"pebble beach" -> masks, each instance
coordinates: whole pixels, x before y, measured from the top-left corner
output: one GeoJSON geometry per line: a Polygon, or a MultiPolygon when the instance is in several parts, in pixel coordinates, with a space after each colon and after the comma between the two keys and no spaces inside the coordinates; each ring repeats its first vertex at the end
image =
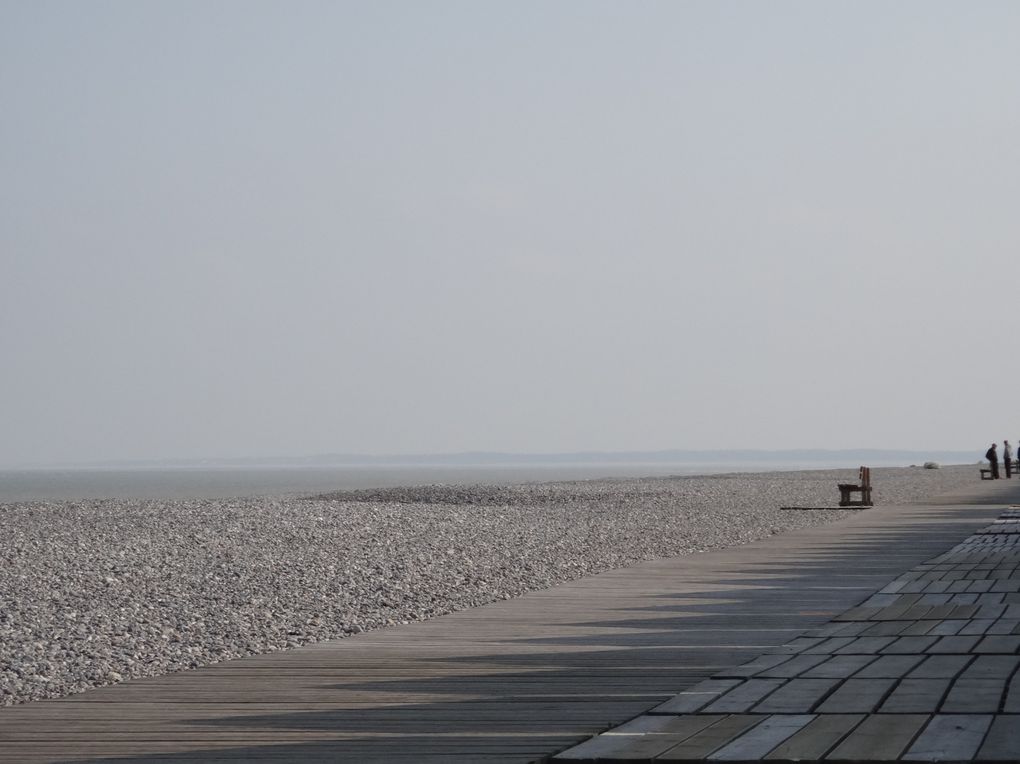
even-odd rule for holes
{"type": "MultiPolygon", "coordinates": [[[[836,521],[854,510],[782,511],[781,506],[834,506],[837,482],[855,482],[856,469],[541,483],[510,486],[428,486],[340,492],[311,498],[243,498],[224,500],[33,502],[0,506],[0,706],[64,696],[131,678],[158,675],[438,616],[646,560],[733,546],[803,527],[836,521]]],[[[976,468],[968,465],[931,470],[910,467],[872,470],[877,505],[916,503],[978,480],[976,468]]]]}

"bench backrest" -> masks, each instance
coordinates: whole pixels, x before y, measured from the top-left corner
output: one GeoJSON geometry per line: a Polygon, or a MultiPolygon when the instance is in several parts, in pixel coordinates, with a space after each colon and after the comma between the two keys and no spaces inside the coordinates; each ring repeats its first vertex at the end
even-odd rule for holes
{"type": "Polygon", "coordinates": [[[865,466],[861,466],[859,472],[861,483],[862,488],[870,488],[870,468],[865,466]]]}

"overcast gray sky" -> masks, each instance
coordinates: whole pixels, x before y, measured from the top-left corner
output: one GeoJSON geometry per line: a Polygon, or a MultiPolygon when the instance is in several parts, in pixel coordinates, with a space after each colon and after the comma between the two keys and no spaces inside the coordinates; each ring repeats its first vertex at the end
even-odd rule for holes
{"type": "Polygon", "coordinates": [[[569,2],[383,2],[61,2],[0,0],[0,465],[93,459],[413,452],[842,447],[976,449],[976,459],[992,439],[1017,439],[1020,384],[1020,88],[1020,4],[1012,2],[569,2]]]}

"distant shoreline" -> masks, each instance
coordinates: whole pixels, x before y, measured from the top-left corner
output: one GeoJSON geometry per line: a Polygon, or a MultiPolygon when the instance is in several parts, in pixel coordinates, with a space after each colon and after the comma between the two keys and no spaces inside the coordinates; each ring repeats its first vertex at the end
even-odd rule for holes
{"type": "Polygon", "coordinates": [[[737,473],[757,473],[852,469],[864,463],[874,467],[902,467],[908,464],[883,464],[874,460],[851,462],[828,463],[756,462],[619,463],[444,465],[223,466],[104,467],[52,469],[0,470],[0,504],[41,501],[221,499],[258,496],[293,497],[347,490],[371,489],[438,484],[486,484],[507,485],[538,482],[704,476],[737,473]]]}
{"type": "Polygon", "coordinates": [[[981,448],[974,451],[886,449],[674,449],[650,451],[589,451],[550,453],[526,453],[482,451],[430,454],[398,454],[392,455],[335,453],[300,456],[229,457],[105,460],[43,464],[30,463],[0,466],[0,471],[216,468],[280,469],[284,468],[421,467],[436,468],[445,467],[572,466],[589,465],[596,466],[666,464],[692,465],[701,464],[797,465],[806,469],[815,464],[821,469],[861,464],[876,466],[901,466],[932,461],[948,464],[975,462],[980,456],[981,448]]]}

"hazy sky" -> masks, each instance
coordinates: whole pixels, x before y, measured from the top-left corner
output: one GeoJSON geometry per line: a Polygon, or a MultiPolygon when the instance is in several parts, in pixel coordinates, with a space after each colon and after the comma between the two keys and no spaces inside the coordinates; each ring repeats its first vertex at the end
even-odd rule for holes
{"type": "Polygon", "coordinates": [[[86,459],[368,453],[810,447],[973,448],[1020,435],[1020,4],[1013,2],[606,2],[584,1],[144,2],[0,0],[0,465],[86,459]]]}

